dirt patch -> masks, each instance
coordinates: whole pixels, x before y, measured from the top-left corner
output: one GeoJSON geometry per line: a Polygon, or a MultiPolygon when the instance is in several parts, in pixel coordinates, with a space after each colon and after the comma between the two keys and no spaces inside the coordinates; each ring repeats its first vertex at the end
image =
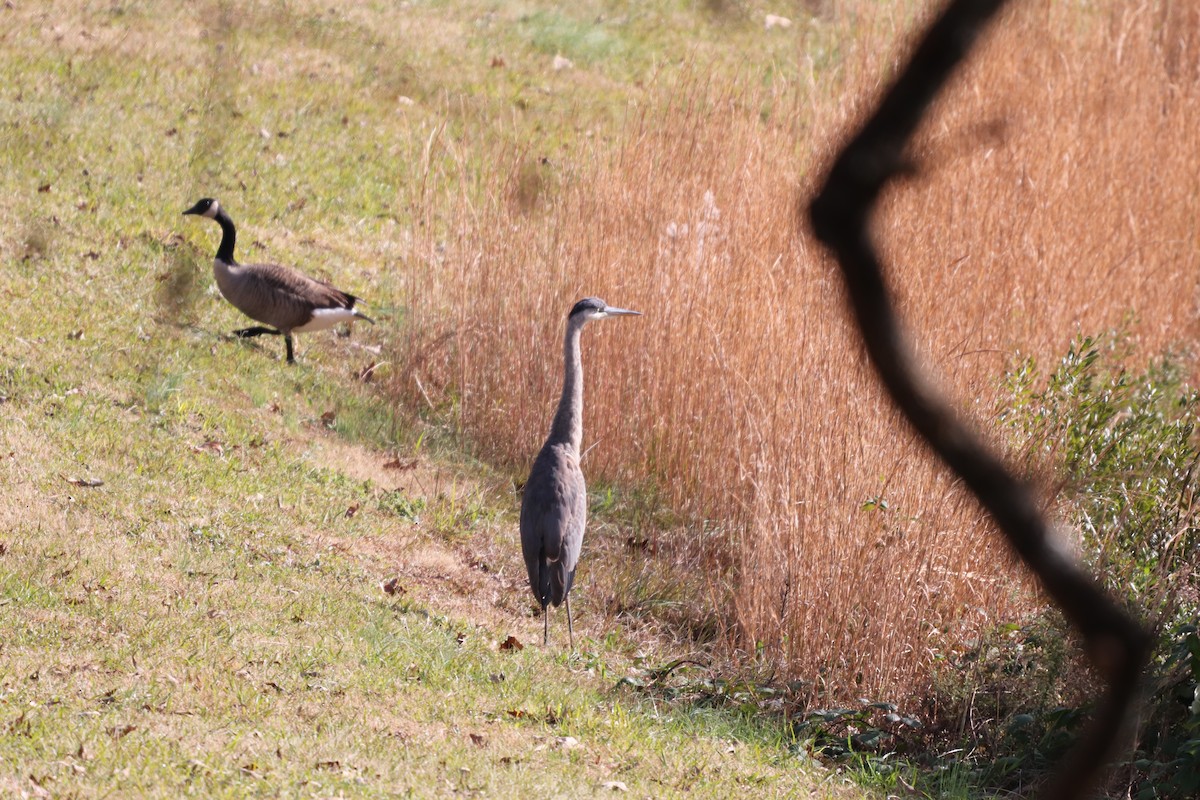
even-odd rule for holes
{"type": "MultiPolygon", "coordinates": [[[[528,591],[515,518],[502,513],[500,518],[447,534],[420,516],[409,522],[390,521],[364,536],[333,536],[326,532],[320,535],[320,544],[360,558],[376,578],[382,596],[385,592],[383,585],[393,580],[388,591],[423,604],[441,614],[457,617],[493,631],[501,639],[512,633],[525,643],[540,635],[541,624],[528,591]]],[[[320,466],[378,486],[381,493],[399,491],[410,499],[442,504],[478,502],[487,506],[504,505],[506,489],[483,482],[459,470],[416,457],[399,456],[318,434],[303,442],[309,459],[320,466]]]]}
{"type": "Polygon", "coordinates": [[[337,471],[358,481],[370,481],[385,491],[400,491],[412,497],[429,500],[439,496],[458,498],[481,493],[486,487],[457,470],[435,464],[423,458],[388,453],[349,443],[330,435],[317,434],[298,442],[308,449],[308,458],[323,467],[337,471]]]}

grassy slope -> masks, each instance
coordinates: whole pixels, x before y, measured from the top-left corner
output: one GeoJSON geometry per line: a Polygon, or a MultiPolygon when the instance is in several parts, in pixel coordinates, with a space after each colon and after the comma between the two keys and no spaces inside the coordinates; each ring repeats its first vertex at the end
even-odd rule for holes
{"type": "MultiPolygon", "coordinates": [[[[837,793],[820,771],[782,748],[777,730],[734,711],[666,706],[613,687],[638,658],[639,643],[623,634],[586,637],[576,658],[554,649],[498,650],[504,636],[536,637],[514,551],[515,495],[476,466],[424,462],[407,474],[381,468],[395,450],[411,455],[416,437],[351,376],[375,360],[403,316],[408,226],[431,190],[424,145],[444,122],[468,148],[469,132],[568,144],[578,127],[610,124],[634,81],[692,41],[703,50],[732,35],[727,62],[758,32],[752,20],[736,18],[717,29],[701,15],[596,6],[568,16],[531,2],[515,8],[369,5],[334,11],[298,4],[20,3],[0,11],[0,289],[7,312],[0,363],[0,793],[57,796],[427,795],[477,792],[493,796],[580,795],[612,779],[640,796],[837,793]],[[296,262],[374,300],[383,325],[348,339],[301,337],[298,368],[283,368],[279,340],[238,343],[221,336],[242,322],[215,294],[207,269],[216,227],[177,215],[201,194],[221,197],[242,226],[239,255],[296,262]],[[556,93],[548,58],[560,50],[577,62],[579,92],[556,93]],[[387,596],[377,584],[398,573],[406,593],[387,596]],[[472,548],[490,561],[470,567],[472,548]]],[[[768,63],[784,51],[778,45],[754,51],[768,63]]]]}

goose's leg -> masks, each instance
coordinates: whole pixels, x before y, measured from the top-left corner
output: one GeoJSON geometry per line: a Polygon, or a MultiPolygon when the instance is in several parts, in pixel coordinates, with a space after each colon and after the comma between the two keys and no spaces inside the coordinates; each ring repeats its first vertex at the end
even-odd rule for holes
{"type": "Polygon", "coordinates": [[[294,351],[294,343],[291,333],[282,334],[285,336],[287,363],[291,364],[295,364],[294,351]]]}
{"type": "Polygon", "coordinates": [[[548,646],[548,605],[544,604],[542,605],[543,612],[544,624],[543,647],[548,646]]]}
{"type": "Polygon", "coordinates": [[[281,331],[271,328],[259,326],[235,330],[232,335],[242,338],[249,338],[261,335],[282,335],[281,331]]]}

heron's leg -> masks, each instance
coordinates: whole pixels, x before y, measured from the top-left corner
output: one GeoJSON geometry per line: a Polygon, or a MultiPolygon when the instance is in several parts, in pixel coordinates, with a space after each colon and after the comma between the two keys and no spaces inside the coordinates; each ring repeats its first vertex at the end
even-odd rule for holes
{"type": "Polygon", "coordinates": [[[249,338],[261,335],[281,335],[281,331],[271,328],[260,326],[246,328],[233,331],[233,335],[242,338],[249,338]]]}
{"type": "Polygon", "coordinates": [[[542,608],[544,621],[544,627],[543,646],[548,647],[548,606],[543,604],[542,608]]]}
{"type": "Polygon", "coordinates": [[[286,346],[287,363],[291,364],[295,364],[294,351],[294,344],[292,335],[289,333],[284,334],[286,346]]]}
{"type": "Polygon", "coordinates": [[[564,598],[568,620],[568,624],[570,647],[572,652],[574,651],[573,638],[573,629],[572,622],[569,599],[569,594],[564,598]]]}

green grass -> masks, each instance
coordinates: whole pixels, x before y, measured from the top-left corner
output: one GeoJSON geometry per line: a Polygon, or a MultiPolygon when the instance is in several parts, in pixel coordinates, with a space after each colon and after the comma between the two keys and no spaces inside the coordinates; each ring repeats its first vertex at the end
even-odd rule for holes
{"type": "MultiPolygon", "coordinates": [[[[121,3],[93,7],[63,2],[0,10],[0,283],[7,333],[0,347],[0,794],[40,796],[303,796],[582,795],[619,780],[636,796],[826,796],[847,791],[789,747],[778,722],[739,710],[669,703],[616,685],[636,665],[672,655],[619,629],[581,637],[578,655],[532,646],[516,652],[498,649],[510,632],[529,642],[537,632],[519,570],[512,482],[431,441],[449,441],[386,405],[356,374],[374,362],[388,374],[392,337],[404,325],[409,271],[422,267],[409,227],[443,224],[435,197],[488,151],[472,149],[481,140],[570,148],[587,129],[617,124],[647,65],[704,51],[751,41],[755,25],[680,8],[642,12],[630,4],[619,20],[595,23],[602,6],[563,11],[541,3],[493,12],[486,4],[332,9],[300,3],[121,3]],[[179,213],[204,194],[219,197],[240,223],[239,257],[288,261],[368,297],[382,324],[345,339],[313,334],[299,339],[300,365],[288,369],[278,340],[234,341],[225,333],[245,323],[216,293],[208,269],[218,231],[179,213]],[[446,580],[412,566],[429,550],[465,562],[476,548],[489,571],[464,567],[446,580]],[[406,478],[377,465],[419,452],[429,485],[392,489],[406,478]],[[480,618],[458,600],[482,586],[495,595],[480,618]],[[560,51],[578,62],[570,76],[552,72],[547,56],[560,51]],[[379,585],[392,576],[404,589],[390,596],[379,585]]],[[[786,39],[757,51],[766,62],[785,59],[786,39]]],[[[576,611],[596,615],[584,591],[576,611]]]]}
{"type": "Polygon", "coordinates": [[[785,794],[811,785],[811,773],[779,746],[777,727],[737,714],[664,706],[613,688],[627,660],[624,642],[584,640],[577,657],[533,646],[512,654],[496,648],[507,632],[437,612],[438,598],[419,593],[393,599],[379,590],[380,566],[356,554],[357,541],[386,538],[393,523],[386,511],[343,514],[372,490],[337,471],[313,464],[289,428],[303,428],[310,407],[289,375],[260,355],[229,344],[228,360],[260,359],[288,408],[281,414],[254,408],[233,381],[217,381],[228,397],[244,397],[248,411],[207,396],[193,372],[158,415],[92,392],[74,394],[50,374],[31,371],[7,386],[4,480],[21,498],[0,541],[0,612],[6,632],[0,652],[0,780],[9,793],[38,785],[56,794],[240,796],[249,793],[321,796],[432,795],[466,788],[511,797],[536,790],[577,794],[612,779],[655,797],[695,789],[723,797],[759,786],[785,794]],[[67,478],[103,479],[100,487],[76,487],[67,478]],[[580,742],[576,750],[561,747],[564,736],[580,742]]]}

